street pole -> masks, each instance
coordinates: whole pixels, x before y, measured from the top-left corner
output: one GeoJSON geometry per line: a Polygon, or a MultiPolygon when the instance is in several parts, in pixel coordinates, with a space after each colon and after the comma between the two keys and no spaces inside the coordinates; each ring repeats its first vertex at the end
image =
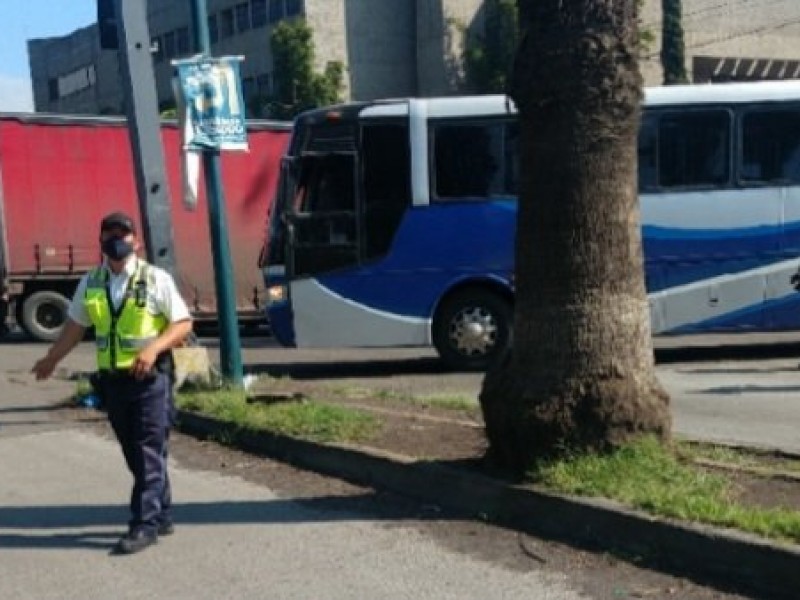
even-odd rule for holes
{"type": "Polygon", "coordinates": [[[125,102],[132,153],[142,229],[148,261],[176,276],[176,260],[174,251],[172,222],[163,148],[161,138],[160,121],[147,20],[146,3],[139,0],[114,0],[122,83],[125,90],[125,102]]]}
{"type": "MultiPolygon", "coordinates": [[[[243,371],[236,305],[233,283],[235,279],[230,253],[224,195],[221,181],[220,154],[218,150],[203,150],[203,160],[209,215],[209,228],[211,236],[220,337],[220,366],[223,377],[231,383],[239,387],[243,386],[243,371]]],[[[190,0],[191,4],[195,52],[210,57],[210,46],[207,21],[206,0],[190,0]]]]}

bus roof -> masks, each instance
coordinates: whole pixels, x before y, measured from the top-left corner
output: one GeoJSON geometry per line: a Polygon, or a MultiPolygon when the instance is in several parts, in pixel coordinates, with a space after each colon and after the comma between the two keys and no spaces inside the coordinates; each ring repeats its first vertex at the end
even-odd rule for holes
{"type": "MultiPolygon", "coordinates": [[[[650,106],[684,105],[691,104],[712,104],[746,102],[764,102],[794,99],[800,100],[800,80],[743,82],[719,84],[700,84],[653,87],[645,89],[645,105],[650,106]]],[[[374,118],[404,116],[408,114],[410,102],[416,102],[423,106],[426,114],[431,118],[464,116],[497,115],[515,111],[514,103],[509,97],[501,95],[475,95],[410,99],[406,98],[391,99],[360,103],[359,117],[374,118]]]]}
{"type": "Polygon", "coordinates": [[[800,100],[800,80],[779,81],[740,82],[734,83],[682,85],[654,87],[645,89],[645,105],[654,106],[678,104],[704,104],[750,102],[763,102],[785,100],[800,100]]]}

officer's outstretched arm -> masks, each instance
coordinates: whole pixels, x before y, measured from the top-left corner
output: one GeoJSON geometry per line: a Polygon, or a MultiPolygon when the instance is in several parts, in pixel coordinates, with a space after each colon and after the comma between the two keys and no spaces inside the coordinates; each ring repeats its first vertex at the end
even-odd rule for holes
{"type": "Polygon", "coordinates": [[[86,328],[70,318],[68,318],[65,323],[59,337],[49,350],[45,357],[36,362],[32,369],[32,373],[36,375],[37,380],[47,379],[52,373],[57,365],[77,344],[81,342],[84,336],[86,328]]]}

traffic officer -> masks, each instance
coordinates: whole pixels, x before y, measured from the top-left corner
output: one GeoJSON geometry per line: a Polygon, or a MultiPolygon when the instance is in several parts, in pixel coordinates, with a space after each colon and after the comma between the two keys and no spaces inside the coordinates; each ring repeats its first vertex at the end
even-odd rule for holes
{"type": "Polygon", "coordinates": [[[133,220],[125,213],[115,212],[103,218],[100,228],[100,241],[104,263],[83,276],[75,292],[63,330],[44,358],[36,362],[32,370],[38,380],[49,378],[57,365],[83,338],[86,329],[92,325],[95,330],[98,372],[94,382],[134,480],[130,503],[131,517],[127,533],[121,537],[114,549],[118,553],[129,554],[141,551],[157,541],[159,535],[172,534],[171,493],[166,463],[169,431],[174,411],[172,394],[173,368],[171,349],[181,343],[192,330],[191,318],[186,304],[178,292],[173,278],[165,271],[147,263],[136,255],[140,245],[133,220]]]}

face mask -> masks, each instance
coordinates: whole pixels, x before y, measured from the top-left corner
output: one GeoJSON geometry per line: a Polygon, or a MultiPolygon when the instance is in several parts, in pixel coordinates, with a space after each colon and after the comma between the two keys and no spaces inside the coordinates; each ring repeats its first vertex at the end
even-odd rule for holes
{"type": "Polygon", "coordinates": [[[103,253],[111,260],[118,261],[125,259],[134,251],[133,246],[131,243],[120,238],[110,238],[102,242],[101,248],[103,253]]]}

